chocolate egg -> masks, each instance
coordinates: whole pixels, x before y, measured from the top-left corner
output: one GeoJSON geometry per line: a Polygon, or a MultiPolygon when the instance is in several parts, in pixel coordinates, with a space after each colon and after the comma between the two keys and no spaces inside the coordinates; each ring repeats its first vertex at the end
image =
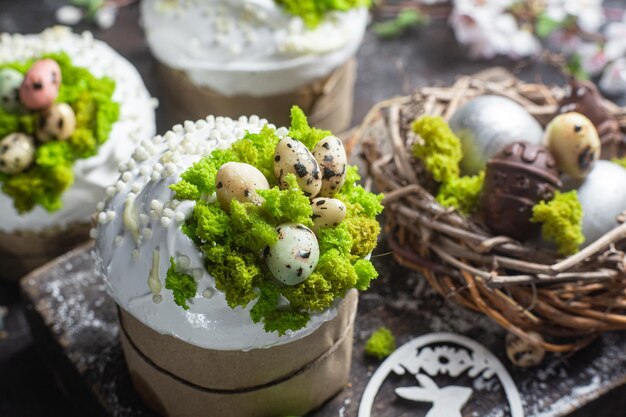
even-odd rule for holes
{"type": "Polygon", "coordinates": [[[517,142],[508,146],[501,152],[488,161],[481,200],[481,206],[485,222],[490,229],[495,233],[509,236],[521,240],[527,239],[538,233],[540,225],[530,222],[533,206],[542,200],[548,201],[552,199],[555,191],[561,187],[555,160],[548,150],[544,147],[523,142],[517,142]]]}
{"type": "Polygon", "coordinates": [[[284,177],[290,173],[295,174],[298,184],[305,194],[310,197],[316,196],[319,192],[322,186],[322,180],[319,165],[313,155],[302,142],[285,136],[277,145],[275,150],[274,165],[274,172],[281,188],[287,188],[288,184],[284,181],[284,177]]]}
{"type": "Polygon", "coordinates": [[[604,103],[604,98],[593,83],[589,81],[572,79],[566,89],[565,95],[559,103],[557,114],[575,112],[585,115],[594,125],[600,138],[602,146],[602,158],[609,159],[621,155],[621,152],[626,151],[626,144],[620,131],[619,125],[617,121],[608,110],[604,103]]]}
{"type": "Polygon", "coordinates": [[[37,128],[36,136],[40,141],[45,142],[55,139],[64,140],[68,139],[74,132],[76,128],[76,116],[71,106],[66,103],[53,104],[53,105],[42,112],[40,116],[38,130],[37,128]]]}
{"type": "Polygon", "coordinates": [[[19,89],[25,77],[19,72],[9,68],[4,69],[0,70],[0,105],[6,112],[15,112],[19,110],[21,105],[19,97],[19,89]]]}
{"type": "Polygon", "coordinates": [[[50,106],[58,96],[61,83],[61,71],[57,62],[51,59],[45,59],[35,62],[27,72],[21,85],[19,92],[21,102],[30,109],[35,110],[41,110],[50,106]]]}
{"type": "Polygon", "coordinates": [[[324,197],[317,197],[310,202],[313,210],[313,214],[312,218],[314,223],[313,231],[317,232],[319,228],[328,227],[333,227],[338,225],[346,218],[346,206],[342,201],[337,199],[324,197]]]}
{"type": "Polygon", "coordinates": [[[4,137],[0,142],[0,172],[11,175],[23,172],[31,166],[35,159],[35,154],[36,150],[33,138],[23,133],[13,133],[4,137]]]}
{"type": "Polygon", "coordinates": [[[307,279],[314,270],[319,260],[319,247],[315,234],[304,225],[293,223],[279,225],[276,229],[278,233],[278,241],[270,247],[266,248],[264,255],[269,269],[273,276],[278,280],[287,285],[295,285],[307,279]]]}
{"type": "Polygon", "coordinates": [[[573,178],[583,179],[592,168],[594,163],[600,158],[601,144],[596,130],[590,119],[579,113],[572,112],[559,115],[552,120],[546,128],[544,143],[553,155],[560,170],[573,178]]]}
{"type": "Polygon", "coordinates": [[[242,202],[251,202],[258,205],[262,204],[263,200],[257,193],[256,190],[263,189],[269,189],[269,185],[267,179],[258,169],[251,165],[243,163],[233,162],[228,162],[220,167],[216,175],[216,192],[217,198],[222,208],[227,211],[230,211],[230,204],[233,199],[242,202]]]}
{"type": "Polygon", "coordinates": [[[599,160],[582,183],[568,184],[570,189],[578,186],[577,192],[583,211],[583,233],[585,237],[584,246],[588,245],[618,225],[617,216],[626,210],[626,169],[612,162],[599,160]]]}
{"type": "Polygon", "coordinates": [[[533,144],[541,145],[542,137],[542,129],[540,125],[522,106],[510,99],[501,96],[485,95],[473,99],[455,111],[449,122],[451,128],[461,141],[464,156],[460,164],[461,170],[464,175],[474,175],[485,168],[487,160],[499,152],[508,145],[514,142],[523,141],[533,144]]]}
{"type": "Polygon", "coordinates": [[[314,157],[318,163],[322,174],[322,184],[318,195],[324,197],[330,197],[337,193],[341,188],[345,182],[346,177],[347,155],[343,144],[341,140],[334,136],[328,136],[317,143],[312,152],[314,157]]]}
{"type": "Polygon", "coordinates": [[[506,352],[509,359],[515,366],[525,368],[540,365],[545,356],[545,350],[541,345],[543,342],[543,338],[539,333],[533,332],[529,332],[528,335],[531,340],[521,338],[512,333],[507,333],[505,340],[506,352]]]}

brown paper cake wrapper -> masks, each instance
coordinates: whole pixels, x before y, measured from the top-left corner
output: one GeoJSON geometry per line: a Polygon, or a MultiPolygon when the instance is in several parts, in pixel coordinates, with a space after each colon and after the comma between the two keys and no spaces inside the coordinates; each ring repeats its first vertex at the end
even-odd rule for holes
{"type": "Polygon", "coordinates": [[[0,278],[13,281],[17,281],[29,272],[85,242],[89,239],[90,224],[75,224],[61,230],[53,229],[40,232],[20,231],[10,233],[0,232],[0,278]]]}
{"type": "Polygon", "coordinates": [[[224,96],[206,87],[197,86],[181,71],[159,63],[158,70],[163,96],[167,99],[161,104],[175,120],[194,120],[203,118],[210,114],[237,118],[242,115],[257,115],[270,121],[277,126],[290,126],[290,110],[293,105],[298,105],[307,115],[311,124],[319,128],[331,130],[336,133],[346,130],[351,124],[357,61],[353,58],[337,69],[327,77],[288,93],[261,97],[249,96],[224,96]]]}
{"type": "Polygon", "coordinates": [[[165,416],[174,417],[271,417],[300,416],[320,406],[344,387],[348,380],[351,358],[354,323],[358,301],[358,293],[353,289],[346,295],[339,308],[338,315],[307,337],[286,344],[264,349],[256,349],[248,351],[220,351],[200,348],[170,336],[160,334],[141,323],[123,309],[119,309],[122,346],[134,386],[147,405],[165,416]]]}

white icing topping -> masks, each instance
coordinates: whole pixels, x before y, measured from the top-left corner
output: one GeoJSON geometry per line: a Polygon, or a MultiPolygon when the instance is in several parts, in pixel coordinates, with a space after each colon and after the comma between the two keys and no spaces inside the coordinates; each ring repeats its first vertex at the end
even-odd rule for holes
{"type": "MultiPolygon", "coordinates": [[[[66,52],[72,60],[73,65],[87,68],[96,77],[107,76],[115,80],[117,86],[112,99],[120,104],[120,118],[114,125],[107,141],[99,149],[98,154],[90,158],[78,160],[74,165],[75,183],[62,196],[63,208],[51,214],[38,206],[28,213],[21,215],[14,209],[12,199],[0,192],[0,211],[3,215],[0,230],[11,232],[15,230],[40,230],[55,226],[62,227],[76,222],[89,223],[96,207],[96,203],[104,198],[105,190],[117,177],[119,164],[128,159],[136,145],[142,140],[153,136],[155,127],[154,112],[155,102],[148,93],[139,74],[131,64],[103,42],[94,40],[91,33],[86,32],[81,35],[73,34],[67,27],[57,27],[47,30],[38,35],[11,35],[4,33],[0,35],[0,63],[26,60],[47,53],[62,51],[66,52]]],[[[106,216],[97,220],[105,222],[112,220],[106,216]]]]}
{"type": "Polygon", "coordinates": [[[263,96],[287,92],[326,76],[353,56],[358,48],[363,37],[368,17],[366,8],[358,8],[343,12],[331,12],[326,15],[320,25],[313,29],[306,28],[301,18],[288,14],[273,0],[179,0],[176,5],[169,5],[172,1],[160,0],[144,0],[141,7],[142,17],[149,46],[156,58],[170,67],[182,70],[199,86],[206,86],[224,95],[244,95],[263,96]]]}
{"type": "MultiPolygon", "coordinates": [[[[267,122],[255,116],[241,118],[237,121],[227,118],[209,116],[204,120],[178,125],[164,135],[143,142],[133,156],[133,161],[120,176],[128,181],[117,181],[98,216],[97,239],[94,253],[98,270],[105,278],[112,296],[119,305],[143,323],[161,333],[174,336],[189,343],[205,348],[224,350],[247,350],[283,344],[310,334],[326,321],[332,319],[337,313],[336,306],[320,314],[313,315],[309,324],[303,329],[280,336],[275,332],[269,333],[264,330],[262,323],[253,324],[248,312],[256,301],[252,301],[246,308],[229,308],[223,293],[215,289],[215,280],[205,269],[202,255],[193,242],[181,230],[181,224],[192,212],[195,202],[176,200],[168,186],[179,181],[182,172],[215,149],[229,147],[234,141],[242,138],[247,131],[258,133],[267,122]],[[194,277],[198,285],[196,295],[188,301],[189,311],[174,303],[172,291],[159,286],[164,283],[171,256],[175,259],[178,268],[194,277]],[[137,218],[144,229],[151,232],[139,234],[139,244],[133,236],[134,224],[126,228],[123,213],[127,204],[129,193],[133,195],[133,204],[137,218]]],[[[286,135],[287,129],[279,129],[280,135],[286,135]]]]}

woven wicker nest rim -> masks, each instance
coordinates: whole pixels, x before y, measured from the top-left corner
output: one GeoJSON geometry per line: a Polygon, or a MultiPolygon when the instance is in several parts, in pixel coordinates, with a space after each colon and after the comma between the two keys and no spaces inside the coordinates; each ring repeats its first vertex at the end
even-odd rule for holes
{"type": "MultiPolygon", "coordinates": [[[[543,336],[542,347],[548,351],[565,352],[581,348],[603,332],[626,329],[626,276],[624,272],[625,254],[621,249],[626,241],[626,223],[621,224],[576,254],[564,259],[542,248],[518,242],[508,237],[493,235],[478,223],[440,205],[420,181],[419,165],[413,158],[410,150],[415,137],[409,131],[410,122],[421,115],[439,115],[447,121],[458,107],[478,95],[493,94],[507,97],[519,103],[544,126],[553,116],[564,93],[564,88],[522,82],[504,68],[493,68],[475,75],[461,77],[450,87],[426,87],[409,96],[395,98],[381,102],[372,109],[356,132],[356,141],[360,142],[369,171],[379,191],[385,194],[385,228],[396,261],[422,273],[432,287],[442,295],[466,307],[486,314],[510,332],[536,345],[537,339],[531,333],[536,332],[543,336]]],[[[622,133],[626,131],[626,110],[606,100],[604,104],[617,121],[622,133]]]]}

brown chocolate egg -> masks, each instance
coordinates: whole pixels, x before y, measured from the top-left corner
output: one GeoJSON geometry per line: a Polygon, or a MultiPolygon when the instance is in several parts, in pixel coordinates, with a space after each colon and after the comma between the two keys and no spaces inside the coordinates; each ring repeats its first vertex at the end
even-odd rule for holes
{"type": "Polygon", "coordinates": [[[486,171],[484,186],[481,201],[481,207],[486,225],[495,233],[512,237],[521,240],[530,238],[537,234],[540,226],[530,222],[533,206],[542,200],[552,200],[555,191],[561,187],[556,162],[554,158],[544,146],[534,145],[524,142],[517,142],[508,146],[488,161],[486,171]]]}
{"type": "Polygon", "coordinates": [[[570,82],[565,95],[559,103],[559,107],[556,115],[571,112],[575,112],[580,113],[590,119],[597,131],[601,141],[602,147],[602,151],[601,155],[603,159],[609,159],[623,155],[626,151],[626,143],[620,130],[618,122],[610,113],[604,104],[604,98],[594,84],[589,81],[575,79],[570,82]]]}

